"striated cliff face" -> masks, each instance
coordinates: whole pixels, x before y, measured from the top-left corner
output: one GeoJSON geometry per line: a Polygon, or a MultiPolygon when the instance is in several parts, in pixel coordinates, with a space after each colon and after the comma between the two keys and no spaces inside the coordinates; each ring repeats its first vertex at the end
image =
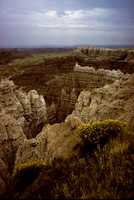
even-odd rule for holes
{"type": "Polygon", "coordinates": [[[21,89],[16,91],[16,95],[18,99],[21,104],[23,109],[24,125],[24,131],[27,137],[30,138],[34,137],[39,133],[46,122],[47,120],[46,104],[44,99],[43,96],[38,94],[37,91],[33,90],[31,90],[27,93],[29,94],[24,93],[21,89]]]}
{"type": "Polygon", "coordinates": [[[106,119],[118,119],[123,121],[129,125],[134,126],[134,74],[131,75],[127,74],[124,76],[119,80],[116,80],[113,84],[109,85],[107,83],[104,87],[96,89],[90,92],[91,91],[82,91],[79,96],[77,102],[75,106],[75,111],[74,109],[73,114],[77,115],[82,120],[86,123],[92,123],[96,121],[100,121],[106,119]]]}
{"type": "MultiPolygon", "coordinates": [[[[107,84],[103,87],[95,89],[91,91],[87,90],[82,91],[79,96],[75,105],[75,109],[72,114],[67,117],[63,123],[57,123],[53,125],[48,125],[44,126],[43,131],[34,138],[29,140],[25,139],[23,143],[18,149],[15,162],[16,164],[20,163],[25,162],[28,158],[33,157],[36,159],[43,159],[45,162],[50,161],[59,156],[66,157],[71,155],[80,151],[82,147],[81,138],[76,134],[75,129],[83,123],[92,123],[97,121],[101,121],[105,119],[118,119],[124,121],[127,125],[134,126],[134,74],[130,75],[129,74],[123,75],[122,73],[114,72],[109,72],[114,74],[115,78],[117,76],[122,77],[118,80],[116,80],[111,84],[107,84]]],[[[62,90],[62,96],[66,95],[64,90],[62,90]]],[[[84,69],[89,70],[89,67],[84,69]]]]}
{"type": "Polygon", "coordinates": [[[123,120],[129,124],[133,124],[133,76],[128,74],[124,75],[120,70],[108,70],[100,69],[96,70],[92,67],[82,67],[76,63],[73,73],[66,75],[58,76],[46,83],[47,101],[51,103],[46,105],[43,95],[39,95],[34,89],[27,93],[21,89],[17,89],[13,82],[7,79],[0,82],[0,103],[1,137],[1,157],[8,166],[12,166],[15,158],[10,159],[11,155],[14,155],[20,145],[27,138],[29,139],[35,137],[41,130],[45,123],[54,123],[58,121],[56,120],[63,121],[73,110],[73,114],[77,116],[86,123],[109,118],[117,119],[118,118],[123,120]],[[12,150],[8,152],[8,146],[12,150]],[[129,109],[127,105],[131,105],[129,109]],[[47,116],[46,108],[48,112],[47,116]]]}
{"type": "MultiPolygon", "coordinates": [[[[39,68],[36,66],[32,66],[30,70],[26,65],[20,77],[12,77],[18,84],[24,86],[25,91],[17,87],[13,82],[6,79],[0,81],[0,189],[0,199],[6,191],[6,186],[10,182],[11,174],[14,164],[25,162],[28,158],[43,159],[45,162],[50,161],[59,156],[67,157],[80,151],[82,145],[80,137],[76,134],[75,129],[83,123],[92,123],[96,121],[101,121],[108,118],[119,119],[132,126],[134,126],[134,73],[132,73],[133,69],[133,49],[128,50],[95,49],[79,48],[74,57],[81,61],[72,66],[72,62],[71,57],[69,61],[71,65],[67,65],[65,59],[62,59],[61,63],[58,67],[59,59],[57,59],[55,66],[51,66],[55,62],[44,61],[39,68]],[[103,64],[108,63],[107,56],[117,64],[127,66],[129,61],[131,68],[131,74],[124,74],[120,69],[116,70],[108,66],[104,66],[105,69],[98,69],[103,66],[103,64]],[[89,65],[85,67],[84,63],[88,63],[89,65]],[[34,85],[37,90],[39,91],[34,90],[34,85]],[[127,55],[125,54],[127,50],[127,55]]],[[[128,70],[125,68],[124,72],[128,70]]]]}
{"type": "Polygon", "coordinates": [[[80,144],[81,139],[77,133],[76,135],[75,128],[76,128],[82,124],[82,121],[77,117],[73,115],[71,115],[66,118],[65,122],[59,123],[60,124],[57,123],[53,125],[48,125],[44,126],[44,127],[40,134],[37,135],[36,138],[31,139],[27,140],[26,138],[23,143],[18,149],[16,156],[15,164],[23,163],[24,162],[31,157],[35,159],[41,159],[45,161],[45,162],[49,162],[55,158],[60,156],[62,157],[66,157],[70,156],[75,153],[76,154],[79,152],[80,148],[80,144]]]}
{"type": "Polygon", "coordinates": [[[134,48],[112,48],[94,47],[79,47],[73,51],[73,57],[79,62],[81,66],[85,66],[85,65],[94,67],[96,69],[101,69],[99,68],[106,69],[111,69],[109,70],[115,69],[115,70],[119,69],[124,73],[134,73],[134,67],[133,69],[134,59],[134,48]]]}
{"type": "Polygon", "coordinates": [[[9,171],[11,173],[13,168],[17,150],[19,146],[23,143],[26,138],[30,138],[35,136],[39,133],[46,122],[47,121],[46,112],[46,105],[43,96],[38,95],[37,91],[31,90],[28,94],[19,89],[17,89],[13,82],[7,79],[0,81],[0,186],[2,189],[0,195],[1,196],[5,190],[7,184],[10,178],[10,176],[8,172],[6,176],[4,174],[9,171]],[[8,179],[5,178],[8,177],[8,179]],[[1,186],[2,183],[2,188],[1,186]]]}
{"type": "Polygon", "coordinates": [[[74,71],[76,83],[76,87],[79,92],[81,92],[83,89],[91,91],[96,88],[98,88],[102,87],[106,84],[110,84],[114,82],[116,80],[120,79],[124,74],[119,70],[108,70],[100,69],[96,70],[92,67],[87,66],[83,67],[82,67],[76,63],[75,68],[74,66],[74,71]]]}
{"type": "Polygon", "coordinates": [[[0,127],[1,125],[0,132],[0,157],[10,169],[11,164],[12,165],[13,165],[15,153],[16,152],[18,147],[22,142],[26,136],[25,135],[23,129],[24,131],[24,122],[23,111],[22,107],[15,94],[16,87],[15,86],[13,82],[8,80],[1,80],[0,85],[0,127]]]}
{"type": "Polygon", "coordinates": [[[48,121],[52,124],[56,122],[64,121],[67,115],[73,111],[76,100],[83,89],[90,90],[90,91],[96,88],[102,87],[106,84],[110,84],[114,81],[120,77],[113,77],[114,70],[119,70],[123,73],[134,73],[134,48],[111,49],[113,48],[88,47],[79,47],[74,50],[72,56],[70,56],[59,58],[54,58],[50,59],[46,58],[42,59],[41,62],[35,63],[34,62],[29,64],[25,63],[19,66],[16,65],[15,68],[11,65],[4,69],[4,66],[1,70],[0,77],[5,77],[10,76],[10,79],[14,81],[15,85],[19,86],[23,86],[23,89],[26,93],[30,90],[35,90],[44,97],[49,111],[48,117],[48,121]],[[103,71],[103,69],[113,71],[113,73],[108,75],[109,72],[103,71]],[[86,66],[90,66],[90,70],[86,72],[86,66]],[[79,67],[74,66],[77,61],[79,65],[79,67]]]}
{"type": "Polygon", "coordinates": [[[59,122],[64,121],[65,118],[74,110],[75,104],[79,95],[81,91],[86,90],[92,91],[93,89],[102,87],[106,84],[112,84],[115,80],[119,80],[120,78],[124,76],[124,74],[119,70],[108,70],[100,69],[96,70],[92,67],[82,67],[76,63],[74,67],[74,68],[73,72],[66,75],[57,76],[53,79],[49,81],[46,83],[46,87],[44,91],[44,94],[46,102],[53,103],[55,106],[55,116],[54,116],[52,116],[52,112],[48,112],[48,118],[53,122],[59,122]],[[53,117],[55,118],[55,120],[51,120],[53,119],[53,117]]]}
{"type": "Polygon", "coordinates": [[[38,125],[39,127],[42,123],[42,127],[47,120],[46,105],[44,98],[43,97],[43,96],[38,94],[36,90],[32,90],[27,93],[24,92],[21,88],[17,89],[13,82],[7,79],[3,80],[1,80],[0,85],[0,113],[5,114],[16,120],[19,123],[23,130],[25,134],[28,138],[33,137],[38,133],[38,125]]]}
{"type": "Polygon", "coordinates": [[[134,62],[134,48],[111,48],[95,47],[78,47],[75,51],[74,49],[73,55],[77,57],[81,57],[87,60],[89,59],[96,60],[107,60],[124,61],[129,61],[134,62]]]}

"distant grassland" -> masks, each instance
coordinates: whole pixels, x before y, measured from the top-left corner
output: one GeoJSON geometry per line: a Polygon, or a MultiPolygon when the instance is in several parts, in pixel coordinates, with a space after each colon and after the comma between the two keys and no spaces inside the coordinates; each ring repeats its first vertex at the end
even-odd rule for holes
{"type": "Polygon", "coordinates": [[[17,59],[10,63],[7,64],[9,65],[0,65],[0,79],[3,78],[4,78],[14,75],[19,75],[23,72],[21,70],[22,68],[23,66],[36,65],[40,64],[44,62],[44,59],[52,59],[57,57],[61,58],[62,57],[70,56],[72,52],[71,50],[66,52],[62,51],[64,52],[54,53],[38,54],[32,54],[32,56],[30,57],[26,57],[23,59],[17,59]],[[21,69],[20,68],[21,66],[21,69]]]}
{"type": "Polygon", "coordinates": [[[42,61],[44,60],[42,59],[52,58],[59,57],[63,57],[71,55],[72,52],[71,51],[69,52],[54,53],[40,54],[33,54],[32,57],[27,57],[23,59],[18,59],[14,62],[9,64],[11,66],[18,66],[29,65],[33,65],[33,64],[35,65],[41,62],[42,61]]]}

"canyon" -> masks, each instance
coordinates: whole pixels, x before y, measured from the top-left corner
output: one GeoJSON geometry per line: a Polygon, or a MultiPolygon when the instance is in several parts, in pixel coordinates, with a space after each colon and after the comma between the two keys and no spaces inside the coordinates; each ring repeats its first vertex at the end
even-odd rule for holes
{"type": "Polygon", "coordinates": [[[101,121],[105,119],[117,119],[121,120],[128,125],[134,126],[134,48],[115,49],[92,47],[79,47],[73,51],[72,55],[59,58],[44,58],[38,63],[33,64],[16,66],[12,65],[2,65],[1,69],[0,94],[0,182],[1,189],[0,197],[2,197],[6,190],[6,186],[10,181],[12,172],[14,165],[25,162],[28,158],[32,157],[49,162],[56,157],[62,156],[66,157],[79,152],[81,147],[81,138],[76,134],[75,129],[83,123],[92,123],[97,121],[101,121]]]}

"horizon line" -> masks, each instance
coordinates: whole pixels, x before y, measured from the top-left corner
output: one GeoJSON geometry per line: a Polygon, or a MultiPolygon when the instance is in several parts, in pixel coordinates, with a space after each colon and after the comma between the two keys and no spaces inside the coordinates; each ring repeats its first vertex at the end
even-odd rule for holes
{"type": "Polygon", "coordinates": [[[123,48],[123,47],[125,48],[134,47],[134,44],[103,44],[105,45],[101,44],[94,44],[96,45],[90,44],[80,44],[76,45],[78,44],[70,45],[62,45],[48,44],[46,45],[18,45],[4,46],[0,47],[0,49],[8,49],[13,48],[11,49],[15,48],[19,48],[17,49],[22,48],[22,49],[25,48],[72,48],[70,49],[75,48],[81,46],[96,47],[107,47],[111,48],[109,47],[114,48],[123,48]]]}

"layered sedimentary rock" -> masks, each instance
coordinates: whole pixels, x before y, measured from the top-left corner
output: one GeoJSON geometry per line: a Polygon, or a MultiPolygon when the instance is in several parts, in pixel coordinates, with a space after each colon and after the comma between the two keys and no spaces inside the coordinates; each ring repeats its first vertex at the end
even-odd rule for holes
{"type": "Polygon", "coordinates": [[[22,142],[26,136],[25,135],[23,130],[24,126],[24,122],[23,111],[22,107],[15,94],[15,90],[16,90],[15,86],[13,82],[8,80],[1,80],[0,85],[0,127],[1,125],[0,132],[0,156],[7,166],[9,167],[13,165],[15,153],[17,149],[17,148],[22,142]]]}
{"type": "Polygon", "coordinates": [[[48,60],[44,60],[40,65],[28,66],[22,66],[23,71],[20,77],[14,76],[10,77],[20,86],[24,86],[23,90],[15,86],[13,82],[7,79],[0,82],[0,189],[0,198],[6,190],[6,186],[9,182],[11,177],[8,171],[12,172],[14,164],[25,162],[29,158],[42,159],[46,162],[51,160],[58,156],[64,156],[66,157],[71,155],[79,150],[81,141],[80,137],[76,134],[75,129],[83,123],[91,123],[105,119],[111,118],[114,119],[119,119],[130,125],[134,126],[134,74],[131,74],[134,70],[133,65],[133,49],[128,50],[94,49],[84,50],[80,48],[77,53],[78,53],[67,62],[67,58],[48,60]],[[130,74],[124,74],[122,72],[130,71],[130,74]],[[62,122],[61,124],[53,124],[56,122],[62,122]],[[54,125],[44,125],[47,123],[50,123],[54,125]],[[79,61],[76,66],[74,61],[79,61]],[[72,112],[73,110],[73,114],[67,117],[72,112]],[[80,51],[82,55],[78,55],[80,51]],[[84,64],[88,62],[88,66],[84,64]]]}
{"type": "MultiPolygon", "coordinates": [[[[66,157],[72,155],[78,147],[80,147],[81,140],[75,131],[75,129],[83,123],[92,123],[97,121],[101,121],[105,119],[118,119],[124,121],[127,125],[134,126],[134,74],[130,75],[128,74],[124,75],[120,74],[122,76],[121,79],[117,80],[112,84],[107,84],[101,88],[94,89],[91,91],[87,91],[85,90],[81,92],[78,98],[73,114],[69,115],[65,120],[66,121],[59,124],[49,125],[44,127],[41,133],[37,135],[35,139],[25,140],[24,142],[19,148],[16,155],[16,164],[19,163],[25,162],[27,159],[32,157],[36,159],[43,159],[45,162],[50,161],[56,157],[61,157],[59,156],[66,157]]],[[[62,89],[62,95],[65,96],[65,91],[62,89]]]]}
{"type": "MultiPolygon", "coordinates": [[[[99,79],[101,86],[101,82],[103,79],[103,84],[109,82],[111,83],[97,89],[89,86],[87,87],[91,90],[85,90],[81,92],[77,100],[73,114],[68,116],[65,120],[66,121],[59,124],[49,125],[45,126],[40,134],[37,135],[35,139],[25,140],[24,142],[19,148],[16,155],[16,164],[24,162],[29,158],[33,157],[36,159],[42,159],[46,162],[51,160],[58,156],[70,156],[79,145],[79,143],[81,140],[77,134],[76,135],[75,129],[83,123],[91,123],[96,121],[100,121],[104,119],[109,119],[109,118],[122,120],[129,125],[133,125],[134,119],[134,86],[134,74],[130,75],[128,74],[124,75],[122,72],[113,70],[114,71],[106,70],[96,70],[92,68],[86,67],[82,67],[76,64],[74,70],[75,72],[83,74],[83,73],[91,75],[92,73],[92,80],[95,75],[101,76],[101,79],[99,79]]],[[[69,96],[63,88],[61,94],[62,100],[60,106],[66,109],[69,103],[69,96]],[[68,104],[66,103],[68,98],[68,104]]],[[[76,97],[76,89],[73,89],[71,95],[75,103],[76,97]]],[[[52,110],[56,111],[55,105],[54,103],[50,106],[54,108],[52,110]]],[[[87,85],[91,80],[91,76],[88,81],[86,78],[87,85]]]]}
{"type": "Polygon", "coordinates": [[[115,70],[119,69],[124,73],[134,73],[134,69],[133,65],[134,61],[134,48],[112,48],[94,47],[79,47],[73,51],[73,57],[83,66],[87,65],[90,66],[94,67],[96,69],[101,69],[99,68],[106,69],[111,69],[109,70],[115,69],[115,70]]]}
{"type": "Polygon", "coordinates": [[[75,93],[74,96],[78,97],[79,93],[84,89],[89,90],[96,88],[102,87],[106,84],[110,84],[114,81],[114,77],[107,76],[107,72],[105,75],[99,75],[99,69],[112,70],[121,70],[124,74],[128,72],[130,74],[134,72],[134,48],[121,48],[115,49],[111,48],[91,47],[79,47],[74,50],[72,56],[68,56],[66,57],[49,59],[45,58],[38,63],[34,63],[26,64],[20,66],[16,66],[15,68],[9,69],[1,71],[1,76],[7,76],[11,75],[10,79],[14,81],[17,86],[23,86],[23,89],[26,93],[30,90],[36,90],[38,93],[43,95],[46,101],[48,109],[50,110],[48,118],[50,123],[60,122],[63,121],[68,114],[71,113],[74,108],[75,100],[74,102],[75,97],[71,100],[72,96],[71,95],[72,92],[75,93]],[[76,71],[74,69],[75,62],[78,62],[81,67],[83,67],[83,71],[81,68],[76,71]],[[86,66],[89,66],[91,70],[93,67],[94,69],[93,73],[84,71],[86,66]],[[66,98],[64,94],[64,100],[63,100],[62,90],[64,90],[66,94],[66,98]],[[55,110],[52,108],[51,110],[51,104],[55,105],[55,110]],[[103,84],[102,78],[105,82],[103,84]],[[96,73],[94,73],[96,69],[96,73]]]}
{"type": "Polygon", "coordinates": [[[112,118],[113,119],[118,119],[123,121],[129,125],[134,126],[134,74],[131,75],[127,74],[120,79],[121,80],[117,80],[112,84],[108,85],[108,84],[101,88],[95,89],[92,91],[82,91],[79,96],[76,104],[73,113],[74,114],[81,118],[85,123],[92,123],[96,121],[100,121],[106,119],[112,118]]]}
{"type": "MultiPolygon", "coordinates": [[[[56,76],[55,78],[51,80],[46,83],[46,87],[44,91],[46,101],[49,102],[53,102],[54,105],[55,103],[55,120],[59,122],[63,121],[66,117],[68,115],[73,111],[77,98],[81,91],[85,89],[86,90],[92,91],[93,89],[102,87],[106,84],[110,84],[124,76],[124,74],[119,70],[108,70],[100,69],[96,70],[92,67],[87,67],[89,66],[82,67],[76,63],[74,67],[74,68],[73,72],[67,75],[56,76]]],[[[53,122],[52,117],[52,116],[50,117],[53,122]]]]}
{"type": "Polygon", "coordinates": [[[98,60],[119,60],[117,61],[121,60],[128,61],[134,62],[134,48],[111,48],[95,47],[78,47],[77,49],[73,51],[73,55],[76,56],[85,58],[86,60],[90,59],[95,60],[93,59],[98,60]]]}
{"type": "Polygon", "coordinates": [[[17,92],[16,90],[16,95],[23,108],[23,114],[25,122],[24,123],[25,125],[24,129],[26,134],[28,138],[31,138],[37,135],[41,130],[43,126],[47,120],[46,105],[45,101],[42,95],[39,95],[36,90],[31,90],[27,93],[29,94],[24,93],[22,90],[18,90],[17,92]]]}
{"type": "Polygon", "coordinates": [[[10,178],[10,175],[7,173],[6,177],[4,174],[9,171],[11,173],[13,168],[17,150],[19,146],[23,143],[26,138],[30,138],[35,136],[39,133],[46,122],[47,121],[46,110],[46,105],[43,96],[39,95],[38,94],[35,90],[31,90],[28,94],[24,92],[20,89],[17,89],[13,82],[7,79],[3,80],[1,80],[0,85],[0,188],[1,188],[0,192],[0,196],[2,196],[5,191],[10,178]]]}
{"type": "Polygon", "coordinates": [[[1,80],[0,85],[0,113],[8,115],[19,123],[23,130],[25,134],[28,138],[33,137],[38,133],[38,126],[43,125],[47,121],[46,104],[44,99],[43,96],[38,94],[36,90],[32,90],[27,93],[24,92],[21,88],[17,89],[13,82],[6,79],[4,80],[1,80]]]}
{"type": "Polygon", "coordinates": [[[18,149],[16,156],[16,160],[15,162],[16,164],[25,162],[26,160],[31,158],[44,160],[45,162],[49,162],[56,157],[67,157],[73,155],[73,153],[78,153],[79,149],[79,144],[81,140],[79,136],[75,131],[75,127],[76,128],[82,124],[82,121],[77,117],[73,115],[71,115],[66,118],[65,122],[59,123],[52,125],[46,125],[43,129],[41,133],[36,136],[37,137],[32,139],[26,140],[28,139],[24,140],[24,142],[18,149]]]}
{"type": "Polygon", "coordinates": [[[80,93],[83,89],[91,91],[96,88],[98,88],[102,87],[106,84],[110,84],[114,82],[116,80],[120,79],[124,74],[119,70],[108,70],[100,69],[96,70],[92,67],[88,66],[82,67],[76,63],[75,67],[74,68],[74,72],[76,84],[77,91],[80,93]]]}

